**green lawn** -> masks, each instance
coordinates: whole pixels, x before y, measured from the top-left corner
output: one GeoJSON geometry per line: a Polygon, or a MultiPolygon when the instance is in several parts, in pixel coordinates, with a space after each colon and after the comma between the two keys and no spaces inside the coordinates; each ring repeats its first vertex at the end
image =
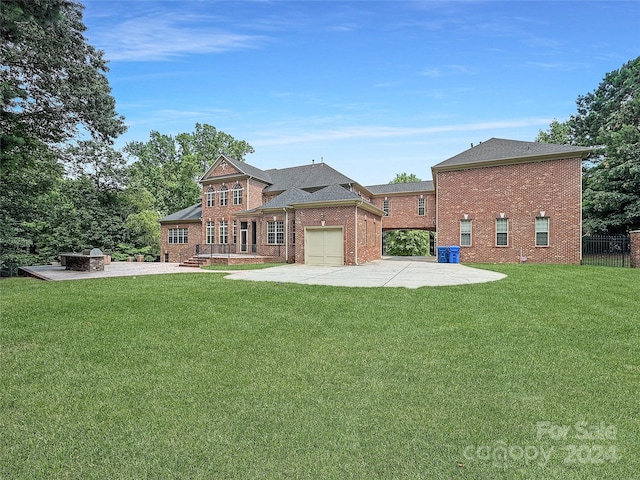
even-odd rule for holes
{"type": "Polygon", "coordinates": [[[60,282],[14,279],[0,281],[0,478],[138,479],[143,478],[347,479],[352,478],[497,479],[628,479],[640,476],[640,270],[579,266],[502,265],[485,267],[510,275],[499,282],[453,287],[356,289],[223,280],[223,275],[186,274],[60,282]]]}

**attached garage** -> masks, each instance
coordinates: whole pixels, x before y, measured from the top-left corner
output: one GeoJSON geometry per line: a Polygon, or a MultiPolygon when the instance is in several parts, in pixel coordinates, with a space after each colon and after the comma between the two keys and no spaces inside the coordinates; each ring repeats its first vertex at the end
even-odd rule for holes
{"type": "Polygon", "coordinates": [[[305,263],[311,265],[336,266],[340,266],[344,265],[344,234],[343,227],[305,227],[305,263]]]}

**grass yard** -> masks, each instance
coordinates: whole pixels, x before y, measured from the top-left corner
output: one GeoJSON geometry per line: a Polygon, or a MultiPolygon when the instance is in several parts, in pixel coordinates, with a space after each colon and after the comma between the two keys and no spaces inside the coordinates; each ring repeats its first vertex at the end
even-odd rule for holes
{"type": "Polygon", "coordinates": [[[461,479],[640,479],[640,270],[584,266],[498,265],[485,267],[510,275],[502,281],[457,287],[397,288],[343,288],[224,280],[222,275],[187,274],[59,282],[13,279],[0,281],[0,477],[11,479],[173,478],[312,479],[386,478],[461,479]]]}

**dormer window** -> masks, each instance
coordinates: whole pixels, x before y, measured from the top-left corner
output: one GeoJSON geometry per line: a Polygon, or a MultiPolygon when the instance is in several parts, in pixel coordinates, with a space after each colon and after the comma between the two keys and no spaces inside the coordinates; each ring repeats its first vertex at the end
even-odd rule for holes
{"type": "Polygon", "coordinates": [[[206,192],[206,201],[207,207],[213,207],[215,204],[215,189],[212,187],[210,185],[206,192]]]}
{"type": "Polygon", "coordinates": [[[243,186],[238,183],[236,183],[233,188],[233,204],[236,205],[241,205],[242,203],[242,194],[243,188],[241,187],[243,186]]]}

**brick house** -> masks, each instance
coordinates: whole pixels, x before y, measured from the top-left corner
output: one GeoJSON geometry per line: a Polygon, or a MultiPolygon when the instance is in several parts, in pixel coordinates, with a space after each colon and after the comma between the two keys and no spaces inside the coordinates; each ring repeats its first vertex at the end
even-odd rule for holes
{"type": "Polygon", "coordinates": [[[432,167],[434,181],[363,186],[322,162],[282,169],[264,170],[222,155],[201,178],[202,202],[162,218],[162,262],[183,262],[195,254],[230,263],[265,260],[326,265],[360,264],[381,258],[383,230],[418,229],[436,231],[439,245],[461,245],[461,260],[477,262],[518,262],[526,257],[529,261],[549,263],[579,263],[581,231],[581,162],[590,152],[588,148],[492,139],[432,167]]]}
{"type": "Polygon", "coordinates": [[[508,140],[493,138],[431,167],[436,183],[436,215],[438,245],[460,245],[460,262],[491,262],[580,263],[582,227],[581,203],[582,197],[581,162],[591,152],[590,148],[508,140]]]}

